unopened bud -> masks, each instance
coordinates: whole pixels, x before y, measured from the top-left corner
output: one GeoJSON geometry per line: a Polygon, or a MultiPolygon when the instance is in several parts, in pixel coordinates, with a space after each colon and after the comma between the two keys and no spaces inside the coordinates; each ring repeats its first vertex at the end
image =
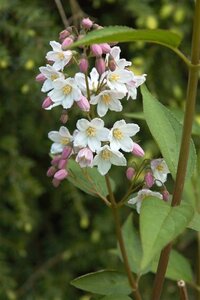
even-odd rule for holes
{"type": "Polygon", "coordinates": [[[45,109],[49,108],[53,103],[53,102],[50,97],[46,97],[42,104],[42,108],[45,109]]]}
{"type": "Polygon", "coordinates": [[[88,18],[84,18],[81,23],[81,26],[86,29],[90,29],[93,25],[93,22],[88,18]]]}
{"type": "Polygon", "coordinates": [[[79,101],[76,101],[76,102],[78,106],[82,111],[87,111],[87,113],[90,109],[90,104],[86,97],[82,96],[81,97],[79,101]]]}
{"type": "Polygon", "coordinates": [[[170,200],[169,199],[169,195],[170,195],[168,191],[166,189],[162,191],[163,200],[166,201],[170,200]]]}
{"type": "Polygon", "coordinates": [[[97,70],[100,75],[104,73],[106,69],[106,67],[104,59],[101,57],[100,57],[96,59],[95,66],[97,70]]]}
{"type": "Polygon", "coordinates": [[[46,77],[41,73],[40,73],[35,77],[36,81],[40,82],[44,82],[46,79],[46,77]]]}
{"type": "Polygon", "coordinates": [[[111,49],[110,45],[107,43],[103,43],[98,45],[101,47],[103,54],[105,54],[110,53],[111,49]]]}
{"type": "Polygon", "coordinates": [[[58,164],[58,168],[60,169],[64,169],[65,168],[67,164],[67,160],[65,159],[61,159],[58,164]]]}
{"type": "Polygon", "coordinates": [[[52,159],[51,163],[53,166],[57,166],[61,158],[61,156],[59,155],[57,155],[52,159]]]}
{"type": "Polygon", "coordinates": [[[66,169],[62,169],[58,171],[54,174],[54,178],[60,181],[64,180],[68,175],[68,173],[66,169]]]}
{"type": "Polygon", "coordinates": [[[53,186],[57,188],[60,184],[60,180],[58,180],[55,178],[53,178],[52,182],[53,186]]]}
{"type": "Polygon", "coordinates": [[[130,167],[128,168],[127,168],[126,172],[126,176],[128,180],[132,180],[135,174],[135,169],[131,167],[130,167]]]}
{"type": "Polygon", "coordinates": [[[65,29],[66,30],[61,31],[59,34],[59,39],[62,41],[66,38],[70,36],[71,32],[69,32],[69,31],[65,29]]]}
{"type": "Polygon", "coordinates": [[[49,177],[51,177],[55,174],[56,170],[57,169],[53,166],[51,166],[47,171],[46,175],[49,177]]]}
{"type": "Polygon", "coordinates": [[[147,187],[150,188],[153,186],[154,182],[154,178],[152,172],[147,172],[145,175],[145,182],[147,187]]]}
{"type": "Polygon", "coordinates": [[[145,155],[143,154],[145,154],[143,149],[138,145],[140,144],[134,143],[132,151],[132,155],[133,154],[136,156],[141,157],[145,155]]]}
{"type": "Polygon", "coordinates": [[[102,54],[103,53],[101,48],[100,45],[96,44],[92,44],[94,45],[91,45],[90,49],[91,49],[92,54],[97,57],[100,57],[102,54]]]}
{"type": "Polygon", "coordinates": [[[65,50],[75,41],[71,38],[73,37],[68,37],[64,39],[62,43],[62,49],[65,50]]]}
{"type": "Polygon", "coordinates": [[[82,73],[87,73],[88,69],[88,60],[84,57],[83,56],[80,60],[79,64],[79,68],[82,73]]]}
{"type": "Polygon", "coordinates": [[[65,147],[63,150],[62,155],[61,153],[61,158],[62,160],[65,159],[69,158],[72,152],[72,148],[70,147],[65,147]]]}
{"type": "Polygon", "coordinates": [[[61,115],[60,120],[62,124],[66,124],[68,120],[68,115],[67,110],[63,110],[62,114],[61,115]]]}

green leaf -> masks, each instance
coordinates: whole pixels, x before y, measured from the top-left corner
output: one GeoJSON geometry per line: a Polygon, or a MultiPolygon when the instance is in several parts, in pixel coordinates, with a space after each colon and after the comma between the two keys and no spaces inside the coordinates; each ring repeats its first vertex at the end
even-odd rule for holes
{"type": "Polygon", "coordinates": [[[118,271],[105,270],[87,274],[79,277],[75,279],[71,282],[72,285],[79,289],[97,294],[104,295],[126,295],[130,294],[131,290],[131,288],[129,285],[127,277],[125,274],[117,272],[118,271]]]}
{"type": "Polygon", "coordinates": [[[116,296],[115,294],[113,295],[106,296],[100,299],[103,300],[131,300],[131,298],[127,296],[121,295],[123,296],[116,296]]]}
{"type": "Polygon", "coordinates": [[[109,26],[102,29],[93,31],[89,33],[83,38],[72,45],[73,48],[82,45],[89,45],[94,43],[113,42],[122,42],[139,41],[143,41],[156,43],[172,48],[177,48],[181,42],[181,38],[178,34],[168,30],[154,29],[156,30],[137,30],[124,26],[109,26]]]}
{"type": "MultiPolygon", "coordinates": [[[[163,156],[174,179],[175,179],[177,170],[178,159],[180,147],[182,130],[182,126],[178,120],[174,116],[167,108],[156,100],[150,93],[144,85],[141,89],[143,97],[143,103],[145,118],[152,135],[157,143],[163,156]]],[[[188,179],[192,174],[195,168],[196,162],[196,153],[194,145],[191,139],[190,148],[190,154],[188,162],[186,178],[188,179]]]]}
{"type": "Polygon", "coordinates": [[[195,213],[191,221],[188,226],[188,228],[192,229],[196,231],[200,231],[200,213],[196,212],[195,213]]]}
{"type": "MultiPolygon", "coordinates": [[[[81,168],[78,163],[77,163],[73,160],[69,160],[68,165],[69,174],[68,179],[75,186],[88,194],[98,197],[98,193],[105,197],[108,195],[107,187],[106,184],[105,177],[101,175],[95,167],[91,168],[81,168]]],[[[114,191],[114,184],[112,180],[111,179],[111,184],[114,191]]]]}
{"type": "MultiPolygon", "coordinates": [[[[187,259],[175,250],[172,250],[170,254],[169,262],[167,267],[166,276],[168,278],[174,280],[181,280],[181,279],[187,282],[192,282],[193,278],[192,270],[190,265],[187,259]]],[[[151,266],[151,271],[156,274],[157,268],[159,257],[159,255],[157,255],[153,262],[151,266]]]]}
{"type": "Polygon", "coordinates": [[[146,197],[142,204],[140,218],[140,231],[142,244],[143,254],[141,265],[141,270],[145,269],[149,264],[155,255],[159,253],[163,247],[167,245],[171,241],[179,235],[187,227],[190,222],[192,218],[194,213],[193,209],[190,205],[186,204],[176,207],[172,207],[167,203],[157,198],[151,197],[146,197]]]}

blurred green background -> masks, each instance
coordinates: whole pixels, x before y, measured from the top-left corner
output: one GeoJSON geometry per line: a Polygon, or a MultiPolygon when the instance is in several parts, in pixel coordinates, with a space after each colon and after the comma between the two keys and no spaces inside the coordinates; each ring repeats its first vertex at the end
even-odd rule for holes
{"type": "MultiPolygon", "coordinates": [[[[110,211],[99,201],[77,190],[67,181],[56,189],[52,187],[50,179],[45,176],[50,160],[48,154],[50,143],[46,133],[59,127],[60,107],[49,112],[41,109],[41,103],[45,96],[40,91],[40,84],[34,82],[40,65],[45,65],[45,53],[50,50],[49,40],[58,40],[58,34],[64,28],[54,1],[26,0],[0,0],[0,86],[1,94],[0,117],[1,126],[0,145],[0,289],[0,300],[39,300],[43,299],[54,300],[90,300],[90,296],[70,286],[69,281],[82,274],[108,267],[113,268],[117,265],[122,268],[118,260],[108,251],[116,246],[113,223],[110,211]]],[[[62,0],[70,25],[76,24],[82,16],[89,16],[102,26],[115,25],[125,25],[137,28],[156,28],[171,29],[183,35],[182,49],[188,56],[190,49],[192,20],[194,1],[150,0],[91,0],[73,1],[62,0]]],[[[175,110],[183,110],[187,83],[187,69],[180,60],[171,51],[160,46],[137,42],[122,45],[122,56],[133,62],[133,71],[138,74],[147,73],[147,86],[159,99],[162,103],[175,110]]],[[[195,246],[196,248],[195,235],[189,231],[182,242],[177,241],[177,248],[182,250],[194,267],[195,246]]],[[[141,132],[140,137],[141,143],[148,155],[157,156],[159,152],[144,122],[140,120],[141,132]]],[[[164,299],[178,299],[176,285],[168,280],[164,299]]],[[[142,282],[145,296],[148,300],[153,280],[153,275],[149,275],[142,282]]],[[[200,130],[200,103],[197,107],[195,140],[198,148],[200,143],[198,137],[200,130]]],[[[126,111],[142,111],[140,95],[139,100],[131,103],[132,107],[126,111]]],[[[124,174],[113,173],[119,183],[124,174]]],[[[124,220],[130,211],[126,208],[123,213],[124,220]]],[[[119,186],[119,194],[123,191],[119,186]]]]}

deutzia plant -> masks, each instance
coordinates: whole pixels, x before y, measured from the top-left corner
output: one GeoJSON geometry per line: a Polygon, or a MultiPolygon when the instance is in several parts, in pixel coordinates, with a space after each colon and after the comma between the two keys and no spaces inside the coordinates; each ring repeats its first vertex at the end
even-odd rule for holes
{"type": "MultiPolygon", "coordinates": [[[[51,50],[46,54],[47,64],[39,68],[40,72],[35,79],[42,83],[41,91],[46,94],[42,106],[45,110],[60,109],[61,115],[60,119],[61,123],[60,127],[47,133],[49,138],[53,143],[50,148],[51,164],[47,172],[47,176],[52,178],[52,183],[56,187],[67,180],[83,191],[102,200],[107,207],[111,209],[116,229],[118,247],[115,252],[123,262],[126,275],[116,270],[106,270],[85,275],[72,281],[72,285],[88,292],[99,294],[98,299],[113,300],[117,298],[124,300],[133,299],[142,300],[138,285],[140,277],[149,271],[154,272],[158,265],[152,296],[152,300],[159,300],[168,259],[171,248],[171,241],[175,238],[187,227],[193,226],[191,221],[194,215],[194,210],[189,203],[179,206],[181,199],[186,171],[189,149],[191,153],[189,158],[187,176],[191,176],[194,169],[196,156],[194,146],[190,141],[192,122],[192,116],[186,117],[181,146],[182,126],[172,113],[153,97],[145,86],[146,74],[136,75],[133,71],[131,62],[122,57],[117,41],[131,41],[140,39],[157,43],[166,46],[175,52],[189,67],[191,72],[196,79],[197,74],[198,60],[190,62],[177,48],[180,40],[176,34],[166,31],[143,31],[139,32],[131,28],[121,27],[104,29],[88,18],[83,18],[79,28],[69,27],[60,33],[59,41],[50,41],[51,50]],[[153,158],[145,157],[145,152],[138,142],[142,135],[139,124],[125,120],[124,107],[137,97],[139,86],[142,91],[144,115],[148,126],[164,158],[153,158]],[[139,221],[139,235],[135,234],[129,217],[121,231],[119,209],[126,205],[139,221]],[[121,185],[125,189],[122,198],[116,192],[115,178],[110,178],[119,170],[123,173],[121,185]],[[171,196],[166,185],[169,173],[175,181],[174,192],[171,196]],[[160,259],[156,257],[165,246],[160,259]]],[[[175,262],[175,266],[169,263],[169,278],[178,280],[185,279],[175,262]]],[[[194,104],[195,98],[194,93],[188,93],[188,101],[194,104]]],[[[188,86],[190,90],[197,90],[192,78],[188,86]]],[[[180,255],[174,252],[172,259],[174,263],[180,255]]],[[[200,40],[194,39],[194,48],[200,45],[200,40]]],[[[187,271],[188,264],[181,258],[187,271]]],[[[200,12],[200,0],[197,1],[200,12]]],[[[200,14],[195,19],[200,20],[200,14]]]]}

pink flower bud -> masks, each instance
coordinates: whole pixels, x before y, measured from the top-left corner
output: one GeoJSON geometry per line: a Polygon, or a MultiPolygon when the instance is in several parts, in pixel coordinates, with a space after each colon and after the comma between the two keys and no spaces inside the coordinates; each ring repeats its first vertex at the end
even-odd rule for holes
{"type": "Polygon", "coordinates": [[[92,54],[97,57],[100,57],[102,54],[103,53],[101,48],[100,45],[96,44],[92,44],[94,45],[91,45],[90,49],[91,49],[92,54]]]}
{"type": "Polygon", "coordinates": [[[132,154],[139,157],[145,156],[143,155],[145,154],[143,149],[138,145],[140,144],[134,143],[132,151],[132,154]]]}
{"type": "Polygon", "coordinates": [[[64,169],[65,168],[67,164],[67,160],[65,159],[61,159],[58,164],[58,168],[60,169],[64,169]]]}
{"type": "Polygon", "coordinates": [[[45,109],[49,108],[53,103],[53,102],[50,97],[46,97],[42,104],[42,108],[45,109]]]}
{"type": "Polygon", "coordinates": [[[150,188],[153,186],[154,182],[154,178],[152,172],[147,172],[145,175],[145,182],[147,187],[150,188]]]}
{"type": "Polygon", "coordinates": [[[87,113],[90,109],[90,104],[86,97],[82,96],[81,97],[79,101],[76,101],[76,102],[78,106],[82,111],[87,111],[87,113]]]}
{"type": "Polygon", "coordinates": [[[88,60],[84,57],[83,56],[80,60],[79,64],[79,68],[82,73],[87,73],[88,67],[88,60]]]}
{"type": "Polygon", "coordinates": [[[71,33],[70,31],[69,33],[69,31],[65,29],[66,30],[61,31],[59,34],[59,38],[62,42],[66,37],[69,37],[71,33]]]}
{"type": "Polygon", "coordinates": [[[54,178],[60,181],[64,180],[68,175],[68,173],[66,169],[62,169],[58,171],[54,174],[54,178]]]}
{"type": "Polygon", "coordinates": [[[93,22],[88,18],[84,18],[81,23],[81,26],[86,29],[90,29],[93,25],[93,22]]]}
{"type": "Polygon", "coordinates": [[[168,191],[166,189],[162,191],[163,200],[166,201],[170,200],[169,199],[169,195],[170,195],[168,191]]]}
{"type": "Polygon", "coordinates": [[[36,81],[40,82],[44,82],[46,79],[46,77],[41,73],[40,73],[36,76],[35,80],[36,78],[36,81]]]}
{"type": "Polygon", "coordinates": [[[65,147],[63,150],[62,155],[61,153],[61,158],[62,160],[65,159],[69,158],[72,152],[72,148],[70,147],[65,147]]]}
{"type": "Polygon", "coordinates": [[[55,174],[56,170],[57,169],[53,166],[51,166],[47,171],[46,175],[49,177],[51,177],[55,174]]]}
{"type": "Polygon", "coordinates": [[[78,153],[76,157],[76,162],[78,162],[80,166],[80,167],[84,168],[82,167],[91,167],[93,160],[93,152],[88,148],[85,148],[81,149],[78,153]]]}
{"type": "Polygon", "coordinates": [[[103,43],[98,45],[101,47],[103,54],[105,54],[110,53],[111,49],[110,45],[107,43],[103,43]]]}
{"type": "Polygon", "coordinates": [[[127,168],[126,172],[126,176],[128,180],[132,180],[134,175],[135,175],[135,169],[131,167],[127,168]]]}
{"type": "Polygon", "coordinates": [[[104,73],[106,68],[105,62],[103,58],[99,57],[101,58],[97,58],[95,64],[95,66],[97,70],[100,75],[104,73]]]}
{"type": "Polygon", "coordinates": [[[61,115],[60,120],[62,124],[66,124],[68,120],[68,115],[67,110],[63,110],[61,115]]]}
{"type": "Polygon", "coordinates": [[[70,37],[67,37],[67,39],[66,37],[62,43],[62,49],[65,50],[75,41],[70,37]]]}
{"type": "Polygon", "coordinates": [[[61,156],[59,155],[57,155],[52,159],[51,163],[53,166],[57,166],[61,158],[61,156]]]}
{"type": "Polygon", "coordinates": [[[60,184],[60,180],[58,180],[55,178],[53,178],[52,182],[53,186],[57,188],[60,184]]]}

